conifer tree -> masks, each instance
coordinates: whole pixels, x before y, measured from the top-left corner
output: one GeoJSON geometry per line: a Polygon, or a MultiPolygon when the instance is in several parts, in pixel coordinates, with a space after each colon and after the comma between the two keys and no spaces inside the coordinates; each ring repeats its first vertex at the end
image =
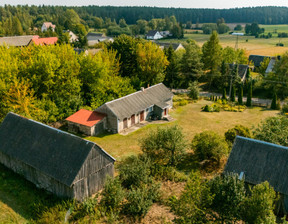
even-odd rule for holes
{"type": "Polygon", "coordinates": [[[277,108],[277,96],[276,92],[274,92],[273,97],[271,104],[271,109],[276,110],[277,108]]]}
{"type": "Polygon", "coordinates": [[[247,107],[251,107],[252,105],[252,82],[249,83],[248,92],[246,104],[247,107]]]}
{"type": "Polygon", "coordinates": [[[238,91],[238,101],[239,105],[242,105],[243,103],[243,88],[241,84],[238,91]]]}
{"type": "Polygon", "coordinates": [[[226,94],[226,90],[227,89],[223,88],[222,97],[223,100],[227,100],[226,94]]]}
{"type": "Polygon", "coordinates": [[[235,94],[236,96],[235,91],[235,87],[233,84],[232,88],[231,97],[231,102],[235,102],[235,94]]]}

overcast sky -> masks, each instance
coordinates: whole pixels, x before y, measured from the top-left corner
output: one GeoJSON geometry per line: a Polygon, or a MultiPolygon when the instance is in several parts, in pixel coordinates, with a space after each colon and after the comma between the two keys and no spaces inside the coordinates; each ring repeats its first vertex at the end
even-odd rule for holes
{"type": "Polygon", "coordinates": [[[238,7],[261,6],[288,6],[288,0],[279,0],[275,1],[267,0],[220,0],[174,0],[116,0],[87,0],[83,1],[75,0],[61,0],[63,1],[55,0],[45,0],[47,1],[39,0],[0,0],[0,5],[8,4],[13,5],[43,5],[41,4],[48,5],[65,5],[70,6],[93,5],[98,5],[103,6],[101,5],[122,6],[150,6],[163,7],[200,8],[233,8],[238,7]]]}

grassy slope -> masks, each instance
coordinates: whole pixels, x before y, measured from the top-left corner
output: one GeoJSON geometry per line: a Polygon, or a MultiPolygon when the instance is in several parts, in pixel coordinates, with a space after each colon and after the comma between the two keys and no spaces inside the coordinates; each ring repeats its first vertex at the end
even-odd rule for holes
{"type": "MultiPolygon", "coordinates": [[[[173,122],[165,124],[161,124],[161,126],[179,124],[183,129],[189,141],[192,139],[195,134],[205,130],[214,130],[221,134],[224,134],[226,130],[237,124],[242,124],[249,127],[256,125],[263,119],[267,117],[276,115],[277,111],[263,110],[259,108],[248,109],[242,113],[238,112],[229,112],[211,113],[201,112],[201,107],[212,102],[202,100],[193,104],[189,104],[183,107],[179,107],[170,114],[177,119],[173,122]]],[[[58,200],[54,198],[53,203],[50,202],[52,196],[43,192],[27,181],[0,165],[0,223],[26,223],[35,216],[34,215],[30,208],[33,203],[39,203],[51,207],[58,203],[58,200]]],[[[138,144],[138,140],[144,136],[153,129],[157,128],[160,125],[154,124],[153,125],[149,125],[125,136],[119,135],[108,135],[100,137],[90,137],[86,139],[94,141],[102,146],[106,151],[110,153],[118,160],[120,160],[130,155],[139,153],[140,151],[138,144]]]]}

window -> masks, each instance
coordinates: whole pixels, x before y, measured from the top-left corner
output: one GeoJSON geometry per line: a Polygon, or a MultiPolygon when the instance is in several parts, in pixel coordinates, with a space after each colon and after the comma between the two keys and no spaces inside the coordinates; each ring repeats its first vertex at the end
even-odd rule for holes
{"type": "Polygon", "coordinates": [[[152,112],[153,110],[153,106],[152,106],[149,108],[149,112],[152,112]]]}

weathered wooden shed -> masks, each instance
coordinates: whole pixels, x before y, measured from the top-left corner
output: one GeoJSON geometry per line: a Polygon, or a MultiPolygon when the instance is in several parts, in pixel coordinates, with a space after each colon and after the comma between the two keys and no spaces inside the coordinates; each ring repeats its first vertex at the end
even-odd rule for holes
{"type": "Polygon", "coordinates": [[[117,133],[136,124],[149,119],[153,116],[161,119],[168,116],[169,111],[173,105],[173,94],[164,84],[160,83],[155,85],[148,88],[143,88],[139,91],[115,100],[106,103],[101,106],[94,111],[98,112],[103,113],[107,115],[106,120],[106,129],[107,129],[115,133],[117,133]]]}
{"type": "Polygon", "coordinates": [[[29,119],[25,118],[13,113],[9,113],[0,126],[0,163],[20,174],[40,188],[43,188],[59,196],[73,198],[81,200],[92,195],[98,191],[103,187],[106,175],[113,176],[115,159],[106,152],[99,146],[93,142],[88,141],[81,138],[29,119]]]}
{"type": "Polygon", "coordinates": [[[288,214],[288,153],[288,147],[286,147],[258,140],[237,136],[236,138],[231,152],[224,170],[224,172],[233,172],[245,177],[244,178],[245,182],[252,185],[256,185],[266,181],[274,188],[274,190],[280,194],[280,201],[278,202],[277,213],[288,214]]]}
{"type": "Polygon", "coordinates": [[[68,125],[68,131],[76,133],[80,132],[85,134],[89,136],[94,136],[104,131],[106,127],[106,114],[100,113],[95,111],[91,111],[83,109],[80,109],[80,110],[73,114],[67,118],[66,117],[66,121],[68,125]]]}

